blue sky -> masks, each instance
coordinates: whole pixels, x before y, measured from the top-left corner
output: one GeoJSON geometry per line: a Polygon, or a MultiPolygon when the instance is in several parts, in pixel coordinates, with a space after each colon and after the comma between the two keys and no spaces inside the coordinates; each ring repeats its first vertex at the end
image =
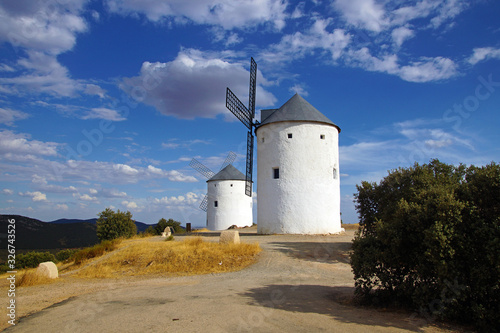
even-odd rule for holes
{"type": "Polygon", "coordinates": [[[298,1],[257,0],[94,1],[76,0],[6,0],[0,4],[0,214],[20,214],[48,221],[60,218],[92,218],[107,207],[130,211],[137,220],[153,224],[163,217],[199,225],[205,224],[205,213],[197,208],[206,191],[205,179],[188,165],[193,156],[216,172],[230,151],[239,154],[234,166],[244,172],[246,128],[225,109],[225,87],[230,87],[243,101],[247,101],[250,56],[258,62],[257,117],[260,109],[279,107],[297,92],[340,127],[340,157],[343,222],[358,222],[352,196],[361,180],[378,181],[391,169],[437,158],[447,163],[484,165],[499,160],[500,84],[500,2],[492,0],[465,1],[459,0],[391,1],[368,0],[298,1]]]}

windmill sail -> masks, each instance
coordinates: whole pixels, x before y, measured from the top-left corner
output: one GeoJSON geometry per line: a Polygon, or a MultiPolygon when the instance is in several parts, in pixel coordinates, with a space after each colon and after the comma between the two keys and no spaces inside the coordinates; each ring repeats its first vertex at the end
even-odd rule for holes
{"type": "Polygon", "coordinates": [[[254,137],[251,129],[257,125],[254,121],[255,113],[256,87],[257,69],[257,65],[254,59],[251,57],[250,72],[249,101],[248,109],[228,87],[226,91],[226,106],[249,130],[247,137],[246,173],[245,180],[246,180],[245,189],[246,195],[252,197],[252,184],[253,162],[253,153],[254,137]]]}
{"type": "Polygon", "coordinates": [[[197,171],[208,179],[212,178],[212,177],[216,174],[200,162],[193,158],[190,163],[189,165],[194,169],[197,170],[197,171]]]}
{"type": "Polygon", "coordinates": [[[247,146],[246,167],[246,176],[245,193],[246,195],[251,197],[252,195],[252,184],[253,162],[253,154],[254,136],[252,135],[252,131],[250,130],[247,135],[247,146]]]}

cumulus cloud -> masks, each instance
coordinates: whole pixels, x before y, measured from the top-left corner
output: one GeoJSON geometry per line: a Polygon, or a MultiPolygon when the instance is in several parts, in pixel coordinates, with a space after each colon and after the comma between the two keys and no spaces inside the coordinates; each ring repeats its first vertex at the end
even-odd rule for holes
{"type": "Polygon", "coordinates": [[[122,201],[122,205],[123,205],[128,209],[137,209],[139,207],[136,202],[130,201],[131,202],[127,201],[122,201]]]}
{"type": "Polygon", "coordinates": [[[110,11],[124,15],[144,14],[149,20],[156,22],[166,20],[182,24],[186,19],[198,24],[207,24],[220,26],[225,29],[241,28],[246,28],[253,25],[268,23],[272,23],[276,29],[282,29],[285,25],[287,3],[280,0],[209,0],[205,1],[191,0],[172,1],[166,2],[162,0],[141,1],[129,0],[108,0],[107,4],[110,11]]]}
{"type": "MultiPolygon", "coordinates": [[[[192,119],[196,117],[205,117],[210,118],[222,113],[227,114],[225,103],[226,86],[228,87],[244,101],[244,96],[248,96],[248,88],[249,74],[246,68],[241,63],[231,63],[225,59],[223,54],[204,53],[198,50],[186,49],[180,52],[175,60],[167,63],[153,63],[147,62],[143,63],[139,76],[124,79],[121,88],[137,100],[154,107],[163,114],[185,119],[192,119]]],[[[274,96],[262,88],[262,82],[266,82],[259,73],[256,104],[262,106],[272,105],[275,101],[274,96]]]]}
{"type": "Polygon", "coordinates": [[[23,155],[32,155],[55,156],[57,155],[57,150],[60,144],[53,142],[44,142],[36,140],[32,140],[28,134],[17,134],[8,130],[0,131],[0,155],[4,155],[5,158],[23,155]]]}
{"type": "Polygon", "coordinates": [[[47,195],[39,191],[31,192],[28,191],[24,193],[20,192],[19,194],[20,196],[31,197],[32,201],[37,202],[44,202],[48,201],[46,196],[47,195]]]}
{"type": "Polygon", "coordinates": [[[3,193],[8,195],[12,195],[14,192],[13,190],[9,189],[3,189],[2,192],[3,193]]]}
{"type": "Polygon", "coordinates": [[[468,59],[468,62],[473,65],[477,64],[479,62],[489,59],[500,59],[500,48],[486,47],[482,47],[484,48],[474,48],[472,56],[468,59]]]}
{"type": "Polygon", "coordinates": [[[21,95],[28,93],[47,94],[58,97],[73,97],[80,93],[103,95],[96,85],[83,83],[72,78],[67,68],[59,63],[57,56],[72,49],[76,43],[77,35],[87,31],[87,23],[82,16],[87,0],[66,1],[62,2],[57,0],[37,1],[5,1],[0,4],[0,42],[9,43],[18,50],[22,50],[16,64],[15,68],[3,64],[1,72],[10,72],[8,76],[0,77],[0,90],[5,93],[21,95]]]}

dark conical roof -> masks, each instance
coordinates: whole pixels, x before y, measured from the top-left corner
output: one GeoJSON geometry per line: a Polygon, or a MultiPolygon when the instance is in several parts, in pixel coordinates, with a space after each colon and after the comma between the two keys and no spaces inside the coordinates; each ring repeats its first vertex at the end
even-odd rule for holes
{"type": "Polygon", "coordinates": [[[305,121],[318,122],[333,125],[340,131],[340,128],[298,94],[296,94],[279,108],[261,122],[258,127],[271,123],[286,121],[305,121]]]}
{"type": "Polygon", "coordinates": [[[245,175],[235,168],[233,165],[230,164],[220,171],[207,181],[207,182],[211,181],[220,180],[243,180],[243,182],[246,178],[245,175]]]}

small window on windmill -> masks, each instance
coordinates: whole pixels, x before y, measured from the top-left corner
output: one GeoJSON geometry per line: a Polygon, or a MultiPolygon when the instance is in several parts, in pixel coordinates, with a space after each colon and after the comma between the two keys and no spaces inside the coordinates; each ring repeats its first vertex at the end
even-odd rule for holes
{"type": "Polygon", "coordinates": [[[319,138],[324,140],[325,139],[325,135],[323,134],[322,134],[319,136],[321,137],[319,138]]]}
{"type": "Polygon", "coordinates": [[[261,141],[263,144],[265,142],[265,138],[263,137],[261,141]]]}
{"type": "Polygon", "coordinates": [[[230,187],[233,187],[233,184],[230,184],[230,187]]]}
{"type": "Polygon", "coordinates": [[[288,135],[287,135],[290,140],[292,137],[292,133],[288,133],[288,135]]]}
{"type": "Polygon", "coordinates": [[[218,201],[214,201],[214,207],[218,207],[218,201]]]}
{"type": "Polygon", "coordinates": [[[333,178],[336,179],[337,179],[337,170],[335,166],[333,169],[333,178]]]}
{"type": "Polygon", "coordinates": [[[273,178],[275,179],[279,179],[279,168],[273,168],[273,178]]]}

